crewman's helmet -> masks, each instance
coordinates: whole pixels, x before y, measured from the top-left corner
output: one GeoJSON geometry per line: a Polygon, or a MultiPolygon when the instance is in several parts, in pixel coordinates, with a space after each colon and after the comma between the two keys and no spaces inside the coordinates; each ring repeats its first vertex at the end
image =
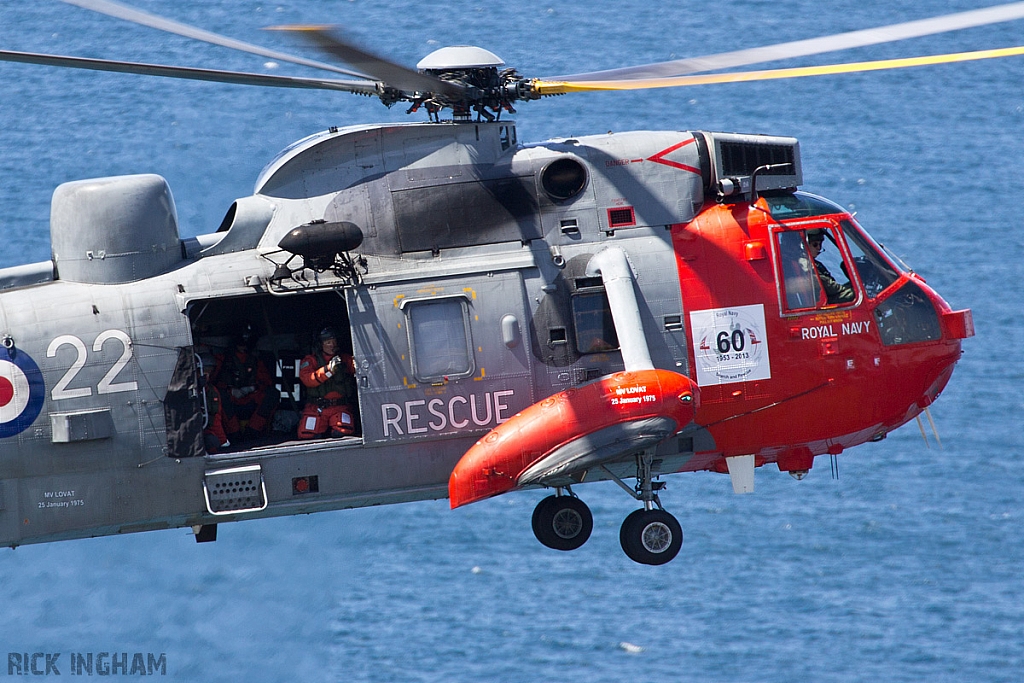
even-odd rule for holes
{"type": "Polygon", "coordinates": [[[212,354],[204,351],[198,355],[198,357],[202,367],[202,373],[207,374],[212,373],[215,368],[216,360],[212,354]]]}
{"type": "Polygon", "coordinates": [[[250,350],[253,347],[258,336],[254,327],[251,323],[246,323],[242,328],[235,336],[234,342],[236,346],[242,346],[250,350]]]}

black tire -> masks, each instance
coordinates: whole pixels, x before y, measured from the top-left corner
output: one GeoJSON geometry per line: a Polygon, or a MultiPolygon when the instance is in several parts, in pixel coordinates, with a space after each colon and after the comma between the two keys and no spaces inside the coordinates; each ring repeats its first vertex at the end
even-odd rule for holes
{"type": "Polygon", "coordinates": [[[593,529],[593,516],[587,505],[577,498],[570,496],[549,496],[541,501],[535,508],[532,519],[532,525],[535,536],[543,545],[556,550],[568,551],[581,547],[589,538],[593,529]]]}
{"type": "Polygon", "coordinates": [[[620,530],[620,543],[625,554],[635,562],[650,565],[662,565],[675,558],[682,546],[683,536],[680,524],[674,516],[662,510],[656,509],[648,510],[642,509],[632,512],[624,521],[620,530]]]}

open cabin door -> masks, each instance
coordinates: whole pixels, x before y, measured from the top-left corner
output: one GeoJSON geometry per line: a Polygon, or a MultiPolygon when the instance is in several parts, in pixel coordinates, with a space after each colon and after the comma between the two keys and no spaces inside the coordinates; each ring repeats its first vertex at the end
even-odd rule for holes
{"type": "Polygon", "coordinates": [[[187,448],[193,437],[195,421],[200,424],[206,453],[237,452],[257,447],[277,446],[298,441],[298,423],[307,395],[298,378],[300,362],[306,355],[319,352],[319,334],[326,326],[336,330],[340,354],[352,355],[352,341],[344,290],[329,290],[320,292],[283,295],[264,294],[192,300],[187,309],[193,344],[179,355],[173,388],[178,390],[183,408],[178,420],[184,429],[179,450],[187,448]]]}

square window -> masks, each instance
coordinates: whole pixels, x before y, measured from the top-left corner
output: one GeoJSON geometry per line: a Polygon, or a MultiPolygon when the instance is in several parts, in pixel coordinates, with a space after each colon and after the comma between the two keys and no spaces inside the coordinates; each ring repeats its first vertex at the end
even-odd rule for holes
{"type": "Polygon", "coordinates": [[[448,377],[463,377],[472,374],[473,370],[466,303],[458,299],[443,299],[434,301],[409,302],[407,311],[414,375],[421,381],[439,380],[448,377]]]}

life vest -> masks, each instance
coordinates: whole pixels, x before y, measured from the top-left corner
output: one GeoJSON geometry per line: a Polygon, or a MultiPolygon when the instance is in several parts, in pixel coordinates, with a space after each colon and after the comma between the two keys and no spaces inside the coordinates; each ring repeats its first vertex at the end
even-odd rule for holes
{"type": "MultiPolygon", "coordinates": [[[[355,400],[356,394],[355,377],[347,372],[341,370],[321,384],[313,387],[306,387],[306,396],[308,400],[326,399],[331,393],[339,395],[331,398],[338,398],[341,405],[351,405],[355,400]]],[[[317,370],[326,368],[331,358],[324,358],[323,352],[306,356],[303,360],[304,364],[312,360],[316,365],[317,370]]]]}
{"type": "Polygon", "coordinates": [[[254,353],[247,353],[244,359],[239,358],[237,353],[232,352],[227,355],[219,376],[220,384],[224,386],[237,388],[257,385],[258,359],[254,353]]]}

